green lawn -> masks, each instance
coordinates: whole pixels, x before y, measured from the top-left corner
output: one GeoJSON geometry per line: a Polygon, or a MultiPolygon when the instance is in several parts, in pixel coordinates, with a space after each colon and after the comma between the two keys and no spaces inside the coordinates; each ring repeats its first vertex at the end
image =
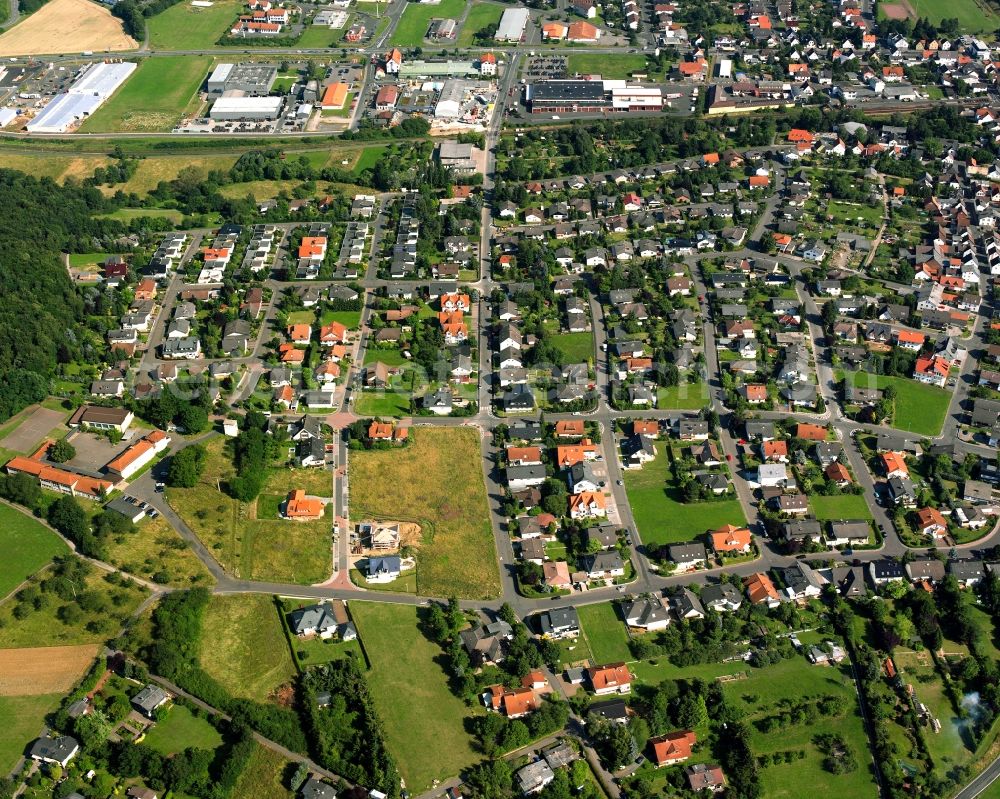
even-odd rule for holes
{"type": "Polygon", "coordinates": [[[457,40],[457,47],[467,47],[473,45],[473,38],[478,31],[492,24],[498,23],[504,10],[504,6],[492,3],[481,2],[471,7],[459,33],[457,40]]]}
{"type": "Polygon", "coordinates": [[[708,386],[703,380],[696,383],[682,382],[675,386],[660,388],[657,394],[657,408],[661,410],[698,410],[710,404],[708,386]]]}
{"type": "Polygon", "coordinates": [[[322,314],[321,320],[321,324],[325,325],[335,321],[344,325],[349,329],[357,329],[360,323],[361,311],[327,311],[322,314]]]}
{"type": "Polygon", "coordinates": [[[442,0],[438,5],[425,5],[417,3],[408,3],[392,36],[392,44],[403,47],[417,47],[422,45],[431,18],[460,18],[465,5],[464,0],[442,0]]]}
{"type": "Polygon", "coordinates": [[[363,391],[355,395],[355,412],[361,417],[401,417],[410,415],[410,398],[408,393],[396,392],[386,392],[375,390],[370,391],[363,391]]]}
{"type": "Polygon", "coordinates": [[[691,541],[711,529],[715,529],[727,523],[746,525],[746,519],[738,499],[689,503],[681,502],[677,491],[666,482],[669,476],[665,442],[656,442],[657,458],[640,470],[625,470],[624,479],[629,502],[642,542],[650,546],[691,541]]]}
{"type": "Polygon", "coordinates": [[[595,661],[595,665],[633,660],[628,646],[628,636],[623,622],[619,617],[614,605],[608,601],[597,604],[581,606],[578,609],[582,630],[595,661]]]}
{"type": "Polygon", "coordinates": [[[163,755],[168,756],[178,753],[189,747],[204,749],[216,749],[222,742],[221,734],[205,719],[194,715],[187,707],[180,705],[172,705],[168,711],[165,719],[155,724],[147,734],[144,743],[163,755]]]}
{"type": "Polygon", "coordinates": [[[310,49],[332,47],[338,42],[342,35],[342,29],[332,29],[324,25],[307,25],[303,33],[296,43],[297,48],[310,49]]]}
{"type": "Polygon", "coordinates": [[[193,7],[189,2],[181,2],[150,18],[148,24],[150,46],[155,50],[200,50],[213,48],[221,36],[226,33],[244,8],[243,4],[234,0],[217,0],[212,7],[204,8],[193,7]]]}
{"type": "MultiPolygon", "coordinates": [[[[212,58],[201,56],[177,56],[144,59],[127,82],[80,127],[84,133],[168,131],[177,123],[205,80],[212,63],[212,58]]],[[[186,9],[186,4],[173,7],[186,9]]]]}
{"type": "Polygon", "coordinates": [[[77,268],[81,268],[103,264],[109,255],[109,253],[75,253],[69,255],[69,263],[71,267],[77,268]]]}
{"type": "Polygon", "coordinates": [[[464,724],[471,711],[449,689],[441,649],[424,637],[417,627],[417,607],[353,601],[351,610],[371,661],[369,680],[376,706],[384,727],[388,748],[395,759],[410,792],[416,794],[428,790],[434,781],[452,777],[481,759],[464,724]]]}
{"type": "Polygon", "coordinates": [[[954,2],[947,0],[912,0],[912,6],[918,16],[925,17],[933,24],[938,26],[943,18],[958,18],[960,32],[975,33],[993,33],[1000,24],[1000,19],[995,10],[986,3],[973,0],[958,0],[954,2]]]}
{"type": "Polygon", "coordinates": [[[401,349],[397,348],[387,349],[377,349],[369,347],[365,350],[364,364],[369,365],[380,361],[388,366],[399,366],[408,362],[401,349]]]}
{"type": "Polygon", "coordinates": [[[563,333],[547,337],[548,341],[554,345],[563,355],[566,363],[578,363],[590,361],[594,358],[594,344],[592,332],[587,331],[583,332],[563,333]]]}
{"type": "Polygon", "coordinates": [[[501,594],[499,571],[487,501],[479,430],[473,428],[415,427],[410,430],[408,446],[389,450],[352,452],[350,460],[351,480],[351,517],[359,520],[369,517],[416,522],[421,529],[416,558],[418,593],[430,596],[454,596],[471,599],[493,599],[501,594]]]}
{"type": "Polygon", "coordinates": [[[861,372],[847,373],[854,385],[870,386],[869,381],[874,381],[874,388],[883,389],[890,384],[895,386],[897,393],[893,423],[893,427],[926,436],[936,436],[940,434],[952,395],[950,391],[941,388],[920,383],[908,378],[882,376],[861,372]]]}
{"type": "Polygon", "coordinates": [[[41,733],[46,715],[56,709],[63,697],[61,693],[21,697],[0,696],[0,719],[4,720],[0,727],[0,773],[6,775],[24,752],[27,744],[35,739],[41,733]]]}
{"type": "Polygon", "coordinates": [[[725,683],[724,689],[728,702],[745,712],[752,728],[751,745],[757,754],[791,750],[805,750],[805,757],[788,764],[770,765],[762,769],[763,795],[771,799],[798,799],[809,796],[875,797],[877,792],[870,764],[869,745],[860,714],[856,691],[850,676],[850,666],[845,663],[838,667],[812,666],[800,655],[763,669],[751,669],[749,678],[725,683]],[[788,697],[790,686],[794,686],[794,696],[801,698],[831,694],[843,697],[849,708],[841,717],[820,717],[815,723],[783,726],[775,732],[764,734],[751,723],[757,719],[780,712],[777,703],[788,697]],[[822,755],[812,742],[815,735],[829,732],[841,734],[853,750],[858,763],[856,771],[835,776],[821,767],[822,755]]]}
{"type": "Polygon", "coordinates": [[[373,168],[387,150],[389,145],[375,145],[377,146],[367,147],[363,150],[352,168],[352,173],[357,174],[366,169],[373,168]]]}
{"type": "Polygon", "coordinates": [[[586,74],[599,74],[605,79],[624,79],[634,72],[642,72],[646,70],[646,57],[640,54],[606,54],[574,53],[568,56],[567,71],[571,74],[575,73],[586,74]]]}
{"type": "Polygon", "coordinates": [[[873,517],[865,499],[863,495],[843,494],[836,496],[824,496],[814,495],[809,498],[810,509],[815,517],[820,520],[839,520],[858,519],[871,520],[873,517]]]}
{"type": "Polygon", "coordinates": [[[4,597],[24,580],[51,561],[54,556],[68,552],[68,548],[58,536],[32,517],[5,505],[0,505],[0,552],[4,553],[0,561],[0,598],[4,597]]]}

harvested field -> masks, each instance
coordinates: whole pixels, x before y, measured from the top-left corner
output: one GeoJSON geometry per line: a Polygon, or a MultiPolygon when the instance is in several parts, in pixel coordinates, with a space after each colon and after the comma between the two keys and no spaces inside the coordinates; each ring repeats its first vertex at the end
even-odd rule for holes
{"type": "Polygon", "coordinates": [[[138,46],[136,41],[124,33],[121,21],[112,16],[109,9],[87,0],[53,0],[0,36],[0,55],[5,57],[26,55],[79,53],[86,51],[121,51],[134,49],[138,46]]]}
{"type": "Polygon", "coordinates": [[[66,692],[73,687],[96,657],[100,647],[96,643],[76,646],[0,649],[0,696],[35,696],[66,692]]]}

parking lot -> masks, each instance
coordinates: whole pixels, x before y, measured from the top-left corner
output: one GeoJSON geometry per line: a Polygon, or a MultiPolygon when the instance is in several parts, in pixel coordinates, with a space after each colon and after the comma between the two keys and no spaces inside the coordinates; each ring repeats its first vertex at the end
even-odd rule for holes
{"type": "Polygon", "coordinates": [[[531,81],[544,79],[563,78],[567,73],[567,59],[563,56],[542,56],[532,58],[525,67],[524,76],[526,80],[531,81]]]}
{"type": "MultiPolygon", "coordinates": [[[[123,440],[117,444],[112,444],[105,436],[79,431],[75,431],[69,438],[76,451],[76,456],[65,464],[74,470],[99,476],[103,467],[110,461],[126,449],[134,441],[130,440],[123,440]]],[[[143,434],[139,432],[138,436],[134,435],[129,438],[136,439],[143,434]]]]}

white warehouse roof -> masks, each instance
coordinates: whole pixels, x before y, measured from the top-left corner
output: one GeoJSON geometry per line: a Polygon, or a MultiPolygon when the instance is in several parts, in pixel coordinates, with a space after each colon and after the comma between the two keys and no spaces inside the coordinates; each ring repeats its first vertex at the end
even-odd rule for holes
{"type": "Polygon", "coordinates": [[[220,63],[210,75],[208,79],[208,83],[222,82],[226,80],[234,68],[234,64],[230,63],[220,63]]]}
{"type": "Polygon", "coordinates": [[[516,42],[520,40],[529,18],[529,11],[525,8],[510,8],[505,10],[499,23],[497,32],[495,38],[499,41],[505,41],[516,42]]]}
{"type": "Polygon", "coordinates": [[[100,106],[104,98],[88,95],[63,93],[55,96],[41,112],[28,122],[26,127],[29,132],[52,133],[59,133],[66,132],[70,125],[84,119],[100,106]]]}
{"type": "Polygon", "coordinates": [[[87,94],[96,96],[106,99],[136,70],[138,64],[130,62],[102,63],[95,64],[78,78],[68,91],[74,94],[87,94]]]}
{"type": "Polygon", "coordinates": [[[215,101],[209,116],[213,118],[220,114],[245,114],[249,116],[266,115],[279,116],[282,104],[282,97],[223,97],[215,101]]]}

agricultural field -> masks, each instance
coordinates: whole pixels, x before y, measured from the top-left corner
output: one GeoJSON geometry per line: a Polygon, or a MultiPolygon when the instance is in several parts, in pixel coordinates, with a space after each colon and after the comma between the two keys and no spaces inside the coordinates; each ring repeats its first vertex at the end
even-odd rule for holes
{"type": "Polygon", "coordinates": [[[169,131],[180,119],[197,94],[212,64],[209,57],[178,56],[150,58],[141,61],[138,68],[122,87],[81,126],[81,132],[144,132],[169,131]]]}
{"type": "Polygon", "coordinates": [[[352,517],[360,519],[368,517],[417,522],[422,528],[422,539],[418,546],[418,592],[426,595],[481,599],[496,598],[500,593],[499,573],[482,470],[479,430],[471,428],[411,428],[409,446],[400,449],[352,452],[350,460],[352,517]]]}
{"type": "Polygon", "coordinates": [[[748,678],[726,682],[724,688],[728,702],[744,711],[753,731],[751,744],[756,754],[793,750],[804,751],[806,757],[777,765],[769,765],[761,770],[764,795],[771,799],[796,799],[809,795],[826,796],[875,797],[877,793],[869,754],[869,743],[864,729],[849,663],[838,666],[813,666],[803,657],[797,656],[766,668],[750,670],[748,678]],[[832,695],[840,697],[846,702],[847,711],[836,717],[821,716],[814,723],[783,725],[778,732],[764,733],[753,722],[780,712],[779,702],[788,697],[788,687],[793,685],[798,698],[832,695]],[[832,732],[842,736],[855,755],[859,767],[845,774],[835,775],[821,767],[823,756],[813,742],[815,735],[832,732]]]}
{"type": "Polygon", "coordinates": [[[107,561],[132,574],[156,582],[183,588],[210,583],[212,579],[206,567],[184,540],[161,516],[155,519],[143,519],[136,527],[136,533],[109,539],[106,545],[107,561]]]}
{"type": "MultiPolygon", "coordinates": [[[[234,473],[224,437],[216,437],[205,443],[209,460],[201,480],[192,488],[167,488],[167,498],[171,505],[224,568],[235,575],[257,580],[269,580],[310,584],[326,580],[332,568],[331,518],[329,514],[315,521],[291,522],[268,514],[268,497],[284,497],[292,487],[291,479],[301,470],[274,470],[257,502],[246,506],[222,492],[223,485],[234,473]],[[259,518],[258,505],[263,505],[259,518]]],[[[321,496],[330,496],[329,472],[317,469],[307,477],[311,481],[325,480],[325,490],[309,491],[321,496]]],[[[318,483],[311,482],[297,487],[318,488],[318,483]]]]}
{"type": "Polygon", "coordinates": [[[264,702],[274,698],[276,691],[290,683],[296,672],[281,624],[276,612],[273,598],[267,595],[248,594],[228,596],[213,596],[206,610],[202,631],[199,659],[202,667],[232,695],[264,702]]]}
{"type": "Polygon", "coordinates": [[[860,385],[882,389],[891,384],[896,388],[895,411],[892,423],[893,427],[926,436],[936,436],[940,434],[952,396],[951,392],[941,388],[920,383],[908,378],[877,375],[862,372],[846,373],[846,378],[852,380],[854,385],[860,385]]]}
{"type": "Polygon", "coordinates": [[[222,743],[222,735],[204,718],[196,715],[183,705],[173,705],[169,709],[164,719],[156,723],[146,735],[144,743],[164,756],[170,756],[178,753],[189,747],[214,750],[222,743]]]}
{"type": "Polygon", "coordinates": [[[448,676],[441,664],[441,649],[422,635],[418,628],[418,609],[413,606],[356,601],[351,604],[351,611],[371,660],[371,670],[368,674],[369,683],[379,715],[383,723],[388,749],[395,759],[410,792],[415,794],[427,791],[435,780],[444,780],[479,761],[482,756],[476,750],[464,723],[470,711],[448,688],[448,676]]]}
{"type": "Polygon", "coordinates": [[[84,645],[59,647],[51,646],[0,650],[0,697],[41,695],[56,692],[67,692],[77,683],[97,656],[99,649],[97,643],[84,645]]]}
{"type": "Polygon", "coordinates": [[[626,662],[633,659],[628,646],[628,635],[614,605],[609,602],[602,602],[597,604],[581,606],[578,610],[583,633],[594,659],[595,665],[616,662],[626,662]]]}
{"type": "Polygon", "coordinates": [[[29,515],[6,505],[0,504],[0,552],[4,552],[0,570],[0,599],[4,598],[23,581],[47,564],[57,555],[66,553],[70,550],[57,534],[29,515]]]}
{"type": "Polygon", "coordinates": [[[5,57],[44,54],[60,54],[79,53],[87,51],[123,51],[136,49],[138,43],[124,32],[121,21],[112,16],[108,8],[85,0],[52,0],[22,20],[0,36],[0,55],[5,57]]]}
{"type": "Polygon", "coordinates": [[[439,4],[434,5],[408,4],[393,34],[392,43],[401,47],[417,47],[422,45],[431,18],[460,18],[465,5],[464,0],[442,0],[439,4]]]}
{"type": "Polygon", "coordinates": [[[715,529],[727,523],[746,525],[746,519],[738,499],[689,503],[682,502],[679,491],[667,482],[669,475],[665,442],[656,442],[657,458],[640,470],[624,470],[624,480],[630,506],[643,544],[650,547],[659,545],[691,541],[711,529],[715,529]]]}
{"type": "Polygon", "coordinates": [[[858,519],[871,520],[873,517],[864,495],[843,494],[834,496],[826,496],[814,495],[809,497],[810,509],[817,520],[839,520],[858,519]]]}
{"type": "Polygon", "coordinates": [[[221,36],[228,31],[244,6],[234,0],[218,0],[210,7],[198,9],[185,0],[148,19],[148,28],[150,46],[155,50],[201,50],[213,48],[221,36]]]}

